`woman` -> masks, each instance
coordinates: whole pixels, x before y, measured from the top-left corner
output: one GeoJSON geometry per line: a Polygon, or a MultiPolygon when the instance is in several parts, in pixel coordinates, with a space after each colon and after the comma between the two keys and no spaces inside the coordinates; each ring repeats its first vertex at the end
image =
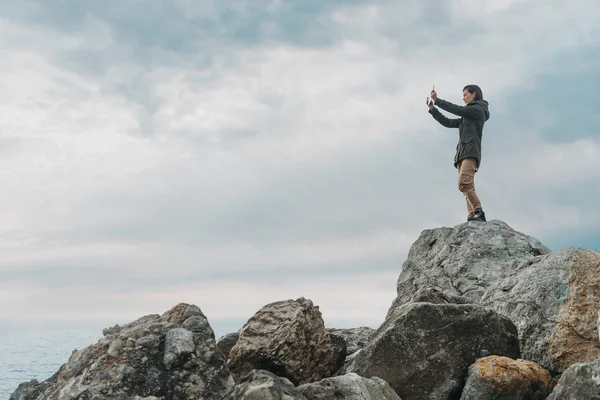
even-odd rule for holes
{"type": "Polygon", "coordinates": [[[427,102],[430,114],[441,124],[447,128],[459,128],[459,139],[454,160],[454,165],[458,170],[458,189],[466,196],[468,213],[467,221],[486,221],[485,214],[479,199],[475,191],[474,176],[478,170],[481,163],[481,151],[482,133],[484,124],[490,117],[487,101],[483,100],[482,90],[476,85],[467,85],[463,90],[463,100],[467,106],[459,106],[438,98],[436,91],[432,89],[430,98],[427,102]],[[435,106],[462,118],[450,119],[443,115],[435,106]]]}

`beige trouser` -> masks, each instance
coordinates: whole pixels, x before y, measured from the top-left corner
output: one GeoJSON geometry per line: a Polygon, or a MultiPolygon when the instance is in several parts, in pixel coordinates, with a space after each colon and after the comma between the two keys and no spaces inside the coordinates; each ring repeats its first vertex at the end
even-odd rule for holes
{"type": "Polygon", "coordinates": [[[457,166],[458,170],[458,188],[466,196],[467,207],[469,216],[473,215],[475,210],[479,209],[483,210],[479,199],[475,191],[474,178],[476,167],[476,158],[467,158],[460,161],[457,166]]]}

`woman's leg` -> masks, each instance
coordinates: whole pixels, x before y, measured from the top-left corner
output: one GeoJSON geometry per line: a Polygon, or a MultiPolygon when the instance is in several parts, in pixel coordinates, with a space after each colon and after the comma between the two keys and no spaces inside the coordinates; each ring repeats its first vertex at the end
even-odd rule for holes
{"type": "MultiPolygon", "coordinates": [[[[458,163],[457,167],[458,171],[458,185],[460,190],[461,184],[461,180],[465,180],[462,174],[461,173],[462,169],[462,165],[464,160],[463,160],[458,163]]],[[[467,196],[465,194],[465,196],[467,207],[468,216],[470,217],[474,215],[474,209],[472,204],[467,196]]],[[[463,194],[464,196],[464,191],[463,194]]]]}
{"type": "Polygon", "coordinates": [[[468,211],[468,216],[473,216],[475,210],[472,205],[468,198],[466,198],[467,207],[468,211]]]}
{"type": "Polygon", "coordinates": [[[483,210],[479,199],[475,191],[474,178],[476,166],[476,159],[472,158],[468,158],[461,161],[459,165],[459,175],[458,184],[459,190],[466,196],[468,206],[470,206],[469,213],[473,212],[476,210],[483,210]]]}

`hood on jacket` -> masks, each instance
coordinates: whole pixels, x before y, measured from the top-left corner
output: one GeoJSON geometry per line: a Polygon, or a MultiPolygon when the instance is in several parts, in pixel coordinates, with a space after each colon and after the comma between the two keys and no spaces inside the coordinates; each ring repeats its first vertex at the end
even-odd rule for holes
{"type": "Polygon", "coordinates": [[[490,117],[490,114],[488,106],[489,106],[489,103],[485,100],[477,100],[470,103],[473,105],[482,107],[485,113],[485,118],[486,122],[490,117]]]}

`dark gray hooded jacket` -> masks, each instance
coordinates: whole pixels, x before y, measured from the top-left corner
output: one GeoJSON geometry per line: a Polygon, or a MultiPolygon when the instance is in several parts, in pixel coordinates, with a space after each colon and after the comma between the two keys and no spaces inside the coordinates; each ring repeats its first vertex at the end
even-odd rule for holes
{"type": "Polygon", "coordinates": [[[489,119],[490,115],[488,107],[488,102],[484,100],[477,100],[472,102],[465,106],[459,106],[438,98],[435,103],[438,107],[453,114],[460,116],[461,118],[452,119],[445,117],[436,107],[432,108],[429,112],[439,123],[446,127],[453,128],[459,128],[459,139],[454,160],[455,168],[461,160],[467,158],[476,158],[478,170],[481,163],[481,153],[482,133],[485,122],[489,119]]]}

